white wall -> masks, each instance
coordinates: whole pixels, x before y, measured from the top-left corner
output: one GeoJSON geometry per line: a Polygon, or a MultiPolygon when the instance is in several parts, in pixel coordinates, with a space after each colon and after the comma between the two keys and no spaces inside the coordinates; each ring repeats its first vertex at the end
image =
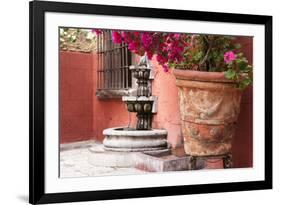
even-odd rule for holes
{"type": "MultiPolygon", "coordinates": [[[[13,1],[2,1],[0,8],[0,21],[1,25],[0,30],[0,134],[0,200],[0,204],[26,204],[28,196],[28,44],[28,0],[15,0],[13,1]]],[[[250,204],[259,203],[259,204],[280,201],[280,177],[280,145],[280,107],[281,101],[277,89],[280,84],[279,75],[281,78],[281,64],[279,60],[281,55],[280,42],[281,31],[280,27],[281,23],[281,16],[280,7],[277,0],[257,1],[236,0],[231,1],[213,0],[198,0],[194,1],[182,0],[156,0],[152,1],[138,0],[98,0],[94,1],[86,0],[81,0],[80,2],[103,4],[151,7],[194,10],[258,14],[273,15],[274,19],[274,36],[273,40],[274,48],[274,99],[274,184],[274,190],[228,193],[166,197],[95,202],[79,203],[80,204],[118,204],[122,205],[137,204],[170,204],[174,203],[183,204],[227,204],[234,205],[248,203],[250,204]]],[[[74,2],[79,2],[79,0],[71,0],[74,2]]]]}

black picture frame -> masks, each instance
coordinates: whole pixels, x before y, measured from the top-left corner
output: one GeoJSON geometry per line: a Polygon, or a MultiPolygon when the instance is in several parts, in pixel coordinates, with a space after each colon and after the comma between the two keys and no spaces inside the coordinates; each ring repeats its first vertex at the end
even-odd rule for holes
{"type": "Polygon", "coordinates": [[[29,112],[30,120],[30,126],[29,130],[30,134],[29,153],[30,151],[29,178],[29,203],[34,204],[83,201],[114,199],[179,195],[205,193],[223,192],[268,189],[272,189],[272,16],[237,14],[193,11],[147,8],[128,7],[120,6],[111,6],[87,4],[70,3],[38,1],[32,1],[29,5],[30,18],[29,21],[30,26],[29,30],[30,54],[29,58],[30,64],[30,91],[30,108],[29,112]],[[216,22],[257,24],[265,26],[265,127],[265,131],[264,135],[265,139],[265,180],[261,181],[255,181],[228,183],[187,185],[162,187],[129,189],[98,191],[92,191],[64,193],[45,193],[45,164],[44,157],[45,149],[44,144],[45,120],[45,94],[44,49],[45,29],[44,16],[46,12],[78,13],[81,14],[96,14],[116,16],[149,17],[154,18],[173,19],[192,20],[216,22]]]}

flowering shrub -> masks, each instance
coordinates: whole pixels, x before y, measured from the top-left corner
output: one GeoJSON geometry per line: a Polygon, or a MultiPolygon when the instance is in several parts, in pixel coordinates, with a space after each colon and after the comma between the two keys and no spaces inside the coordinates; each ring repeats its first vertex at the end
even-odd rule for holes
{"type": "MultiPolygon", "coordinates": [[[[124,43],[128,44],[128,50],[142,56],[145,53],[150,60],[155,55],[158,63],[162,66],[164,71],[168,72],[170,67],[171,68],[215,72],[224,72],[226,78],[236,81],[239,88],[243,89],[252,83],[252,66],[248,64],[248,62],[240,50],[240,45],[234,43],[234,37],[215,35],[207,35],[175,33],[154,32],[112,31],[112,39],[114,43],[119,44],[124,43]]],[[[97,34],[103,31],[100,30],[96,30],[97,34]]]]}
{"type": "Polygon", "coordinates": [[[92,52],[96,50],[96,35],[91,32],[89,31],[91,30],[74,28],[69,28],[63,27],[65,28],[60,28],[60,49],[64,51],[68,51],[85,52],[92,52]]]}

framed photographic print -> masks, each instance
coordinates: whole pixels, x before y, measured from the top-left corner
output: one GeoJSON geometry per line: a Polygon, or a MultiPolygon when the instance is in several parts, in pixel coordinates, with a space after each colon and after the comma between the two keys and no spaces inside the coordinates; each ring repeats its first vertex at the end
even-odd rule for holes
{"type": "Polygon", "coordinates": [[[30,6],[30,180],[30,203],[36,204],[161,196],[266,189],[272,189],[272,20],[271,16],[146,8],[38,1],[31,1],[30,6]]]}

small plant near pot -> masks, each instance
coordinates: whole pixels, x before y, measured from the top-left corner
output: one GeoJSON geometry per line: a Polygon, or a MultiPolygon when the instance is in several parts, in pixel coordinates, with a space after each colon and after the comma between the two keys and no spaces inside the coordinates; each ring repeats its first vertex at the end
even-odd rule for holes
{"type": "Polygon", "coordinates": [[[231,152],[232,139],[235,132],[235,128],[240,109],[241,92],[252,83],[252,67],[244,56],[240,44],[235,43],[235,37],[219,35],[195,34],[170,33],[160,32],[142,32],[120,31],[112,31],[112,38],[113,42],[118,44],[127,42],[129,50],[137,54],[142,55],[146,54],[150,60],[154,56],[157,61],[163,68],[164,72],[168,72],[172,69],[176,79],[176,84],[179,89],[179,103],[181,116],[182,132],[186,154],[194,156],[210,156],[225,155],[231,152]]]}

